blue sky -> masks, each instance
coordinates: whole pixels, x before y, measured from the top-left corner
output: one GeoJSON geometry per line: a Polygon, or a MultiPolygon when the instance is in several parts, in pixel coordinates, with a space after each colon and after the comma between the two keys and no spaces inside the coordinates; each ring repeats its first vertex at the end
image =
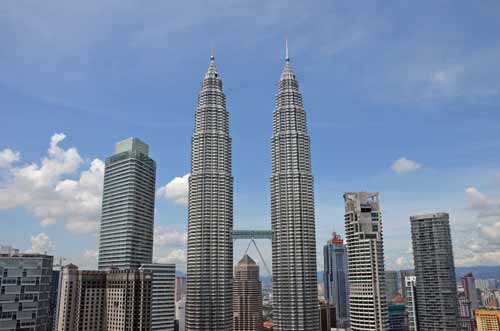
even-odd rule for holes
{"type": "MultiPolygon", "coordinates": [[[[180,178],[190,171],[190,144],[197,93],[208,62],[210,45],[216,44],[216,64],[223,80],[231,122],[235,187],[235,228],[270,228],[269,214],[270,138],[277,81],[283,66],[284,38],[288,34],[292,65],[300,81],[312,143],[312,156],[315,185],[318,248],[328,239],[333,228],[343,233],[343,191],[380,191],[383,214],[387,268],[411,267],[409,214],[443,211],[451,213],[456,265],[496,264],[500,259],[500,37],[500,2],[428,1],[411,2],[395,1],[218,1],[83,1],[79,2],[4,0],[0,12],[0,111],[2,122],[0,142],[0,242],[26,250],[46,251],[83,266],[95,265],[96,233],[103,159],[113,152],[115,142],[133,135],[147,142],[158,165],[155,256],[161,261],[177,262],[183,268],[187,208],[182,203],[185,186],[180,178]]],[[[239,243],[235,248],[235,258],[239,258],[247,243],[239,243]]],[[[262,244],[268,258],[271,246],[262,244]]]]}

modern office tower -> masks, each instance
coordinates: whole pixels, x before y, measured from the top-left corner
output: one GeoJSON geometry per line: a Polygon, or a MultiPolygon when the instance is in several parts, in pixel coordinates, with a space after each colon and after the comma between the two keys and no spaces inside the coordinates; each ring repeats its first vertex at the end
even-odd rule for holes
{"type": "Polygon", "coordinates": [[[179,301],[184,298],[185,300],[186,294],[187,280],[185,276],[176,276],[175,291],[175,300],[176,302],[179,301]]]}
{"type": "Polygon", "coordinates": [[[386,292],[387,302],[390,302],[398,293],[398,287],[397,272],[395,271],[385,271],[386,287],[386,292]]]}
{"type": "Polygon", "coordinates": [[[64,331],[83,330],[90,331],[97,331],[106,330],[106,272],[102,271],[89,271],[79,270],[76,265],[70,264],[62,268],[60,294],[58,305],[58,310],[57,331],[64,331]]]}
{"type": "Polygon", "coordinates": [[[406,302],[406,307],[408,319],[408,331],[415,331],[419,330],[418,327],[417,311],[416,298],[416,276],[406,276],[404,280],[405,281],[404,290],[406,302]]]}
{"type": "Polygon", "coordinates": [[[410,216],[415,271],[417,279],[417,289],[418,325],[420,330],[431,331],[437,330],[444,331],[455,331],[459,329],[458,316],[458,302],[456,280],[449,220],[449,215],[445,213],[430,214],[414,216],[410,216]]]}
{"type": "Polygon", "coordinates": [[[176,322],[178,329],[178,331],[185,331],[185,307],[186,299],[184,296],[181,300],[177,301],[176,302],[175,306],[176,310],[176,322]]]}
{"type": "Polygon", "coordinates": [[[107,331],[143,330],[147,331],[151,330],[152,292],[153,273],[143,270],[128,270],[112,270],[107,272],[106,279],[106,309],[107,331]]]}
{"type": "Polygon", "coordinates": [[[406,288],[406,283],[405,281],[406,277],[413,276],[415,276],[415,271],[413,270],[401,270],[399,271],[400,283],[400,288],[401,292],[400,293],[404,296],[402,297],[406,297],[405,286],[406,288]]]}
{"type": "Polygon", "coordinates": [[[475,320],[470,300],[467,297],[464,291],[459,291],[458,295],[459,311],[459,315],[460,331],[475,331],[475,320]]]}
{"type": "Polygon", "coordinates": [[[233,178],[231,172],[231,139],[229,133],[229,116],[226,110],[226,100],[222,87],[222,82],[216,68],[213,54],[208,69],[203,80],[197,106],[192,144],[191,175],[189,181],[189,193],[187,271],[186,331],[230,331],[232,327],[232,294],[233,250],[232,234],[233,220],[233,178]]]}
{"type": "Polygon", "coordinates": [[[287,51],[286,50],[285,65],[280,78],[273,116],[273,134],[271,139],[272,155],[271,195],[273,296],[273,331],[297,331],[302,330],[319,331],[319,318],[317,282],[314,198],[313,181],[310,156],[310,139],[307,132],[306,117],[297,79],[291,67],[287,51]]]}
{"type": "Polygon", "coordinates": [[[1,249],[0,258],[0,330],[27,330],[46,331],[49,323],[49,300],[51,292],[51,281],[53,261],[53,257],[48,255],[20,253],[18,250],[10,249],[1,249]]]}
{"type": "Polygon", "coordinates": [[[500,330],[500,308],[478,308],[475,313],[477,326],[477,331],[496,331],[500,330]]]}
{"type": "Polygon", "coordinates": [[[325,301],[320,301],[319,305],[320,317],[320,331],[329,331],[334,327],[336,327],[337,321],[336,323],[336,318],[335,305],[329,303],[325,301]]]}
{"type": "Polygon", "coordinates": [[[116,144],[115,154],[106,159],[100,231],[98,266],[99,270],[105,270],[115,267],[121,269],[138,268],[141,264],[152,263],[155,190],[156,164],[148,155],[150,146],[136,138],[128,138],[116,144]]]}
{"type": "Polygon", "coordinates": [[[139,270],[147,271],[152,273],[152,287],[151,310],[151,331],[174,331],[175,319],[175,264],[158,264],[145,264],[141,266],[139,270]]]}
{"type": "Polygon", "coordinates": [[[406,309],[405,305],[404,300],[399,294],[395,298],[399,298],[403,300],[396,300],[388,304],[388,314],[389,324],[388,331],[406,331],[406,309]]]}
{"type": "Polygon", "coordinates": [[[259,273],[259,267],[251,257],[245,255],[238,263],[235,268],[234,274],[233,297],[233,331],[261,331],[263,326],[262,295],[262,290],[259,273]]]}
{"type": "Polygon", "coordinates": [[[51,289],[49,299],[49,308],[48,312],[49,316],[49,321],[47,331],[55,331],[57,323],[57,304],[59,289],[60,274],[61,272],[60,267],[57,267],[53,266],[51,281],[51,289]]]}
{"type": "Polygon", "coordinates": [[[323,276],[325,299],[328,304],[335,306],[336,316],[336,327],[348,328],[349,324],[349,295],[347,273],[347,250],[340,235],[333,233],[333,238],[327,242],[323,249],[324,253],[324,272],[323,276]]]}
{"type": "Polygon", "coordinates": [[[464,289],[464,293],[466,298],[470,301],[471,308],[473,311],[479,307],[480,303],[480,298],[478,294],[478,292],[475,285],[475,281],[474,277],[472,273],[468,273],[462,277],[462,285],[464,289]]]}
{"type": "Polygon", "coordinates": [[[345,221],[348,257],[348,268],[350,296],[350,323],[352,331],[381,330],[388,330],[388,317],[385,287],[385,279],[382,222],[378,193],[359,192],[359,193],[344,193],[345,207],[345,221]]]}

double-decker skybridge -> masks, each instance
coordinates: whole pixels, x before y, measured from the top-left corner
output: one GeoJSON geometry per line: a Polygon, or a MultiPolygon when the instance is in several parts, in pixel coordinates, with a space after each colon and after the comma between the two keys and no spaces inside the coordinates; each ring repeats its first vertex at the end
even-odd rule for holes
{"type": "Polygon", "coordinates": [[[271,269],[268,266],[255,240],[267,240],[272,241],[272,230],[239,230],[235,229],[237,230],[233,230],[233,241],[238,240],[250,240],[244,254],[247,254],[249,248],[252,243],[256,249],[263,264],[268,274],[272,275],[271,269]]]}

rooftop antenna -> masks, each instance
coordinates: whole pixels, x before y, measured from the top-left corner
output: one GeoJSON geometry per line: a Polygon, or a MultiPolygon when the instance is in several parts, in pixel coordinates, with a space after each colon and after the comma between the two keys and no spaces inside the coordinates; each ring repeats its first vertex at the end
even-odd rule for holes
{"type": "Polygon", "coordinates": [[[210,48],[210,60],[212,60],[212,62],[215,58],[215,48],[214,43],[212,40],[212,44],[210,48]]]}

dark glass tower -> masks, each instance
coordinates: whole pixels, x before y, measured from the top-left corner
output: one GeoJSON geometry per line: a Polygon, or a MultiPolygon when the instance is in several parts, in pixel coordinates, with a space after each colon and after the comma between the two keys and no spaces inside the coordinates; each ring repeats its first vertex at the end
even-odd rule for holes
{"type": "Polygon", "coordinates": [[[310,139],[307,132],[306,117],[296,77],[290,65],[287,50],[285,66],[280,79],[275,111],[273,115],[272,158],[271,197],[273,278],[273,319],[275,331],[319,331],[319,315],[317,285],[314,197],[310,155],[310,139]]]}
{"type": "Polygon", "coordinates": [[[232,331],[232,284],[233,252],[232,237],[233,215],[233,178],[231,172],[231,139],[229,135],[229,116],[226,110],[226,102],[222,87],[222,82],[215,66],[214,57],[211,56],[209,68],[203,80],[195,116],[195,126],[192,139],[191,172],[189,187],[189,202],[187,276],[186,331],[232,331]]]}

